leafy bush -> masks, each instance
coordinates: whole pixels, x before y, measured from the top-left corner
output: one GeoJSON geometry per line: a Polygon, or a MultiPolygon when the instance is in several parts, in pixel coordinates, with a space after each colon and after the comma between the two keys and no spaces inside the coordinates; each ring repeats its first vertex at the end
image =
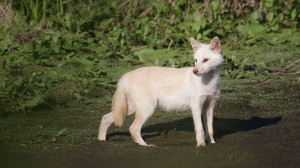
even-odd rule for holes
{"type": "MultiPolygon", "coordinates": [[[[115,62],[125,61],[135,64],[142,63],[152,65],[179,67],[193,65],[192,60],[184,56],[189,54],[189,37],[194,37],[206,43],[214,36],[220,36],[228,47],[235,48],[245,45],[251,45],[259,43],[281,43],[281,39],[265,39],[263,34],[273,32],[295,32],[299,27],[299,4],[297,0],[287,1],[280,0],[252,1],[237,1],[231,0],[201,1],[172,0],[168,1],[161,0],[155,1],[142,0],[106,1],[75,0],[71,1],[32,0],[15,1],[6,0],[0,4],[0,89],[0,101],[2,112],[22,111],[30,109],[42,103],[52,106],[56,104],[65,104],[68,100],[87,96],[96,95],[92,91],[98,86],[107,86],[115,82],[108,75],[107,67],[113,67],[115,62]],[[158,59],[159,56],[150,56],[154,51],[166,57],[158,59]]],[[[244,78],[252,74],[264,72],[266,66],[262,63],[250,63],[247,58],[243,60],[232,55],[225,55],[224,76],[235,78],[244,78]]]]}

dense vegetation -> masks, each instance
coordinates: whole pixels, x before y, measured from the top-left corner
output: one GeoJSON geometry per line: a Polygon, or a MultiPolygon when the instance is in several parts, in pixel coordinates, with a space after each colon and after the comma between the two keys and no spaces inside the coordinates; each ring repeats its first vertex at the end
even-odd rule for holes
{"type": "MultiPolygon", "coordinates": [[[[131,65],[153,65],[179,67],[193,65],[188,38],[193,37],[202,42],[208,42],[213,36],[219,36],[225,49],[235,49],[260,44],[268,44],[273,45],[289,43],[295,46],[300,46],[299,40],[287,39],[280,36],[273,36],[274,33],[291,34],[299,30],[300,6],[298,0],[246,0],[242,1],[228,0],[201,1],[193,0],[124,0],[116,1],[102,0],[98,1],[86,0],[74,0],[70,1],[56,0],[30,0],[16,1],[4,0],[0,5],[0,105],[2,114],[9,112],[29,110],[41,104],[51,106],[63,104],[70,99],[95,96],[100,96],[101,88],[107,89],[109,85],[114,85],[117,79],[108,74],[121,65],[127,67],[131,65]]],[[[264,62],[250,62],[248,58],[239,58],[232,54],[225,54],[225,61],[223,75],[230,78],[243,78],[257,76],[271,72],[264,62]]]]}

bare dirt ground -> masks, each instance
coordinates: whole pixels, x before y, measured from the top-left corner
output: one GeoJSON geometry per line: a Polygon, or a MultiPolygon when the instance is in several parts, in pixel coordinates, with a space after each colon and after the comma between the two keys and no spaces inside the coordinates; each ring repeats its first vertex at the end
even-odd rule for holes
{"type": "Polygon", "coordinates": [[[62,107],[36,109],[32,112],[11,114],[0,119],[0,167],[90,167],[105,167],[189,167],[298,167],[300,163],[300,130],[299,126],[300,114],[300,83],[299,76],[287,76],[275,75],[264,83],[254,80],[223,80],[222,87],[222,96],[218,102],[215,110],[214,125],[216,144],[208,144],[203,148],[196,148],[196,143],[193,122],[190,111],[178,112],[167,112],[157,109],[153,116],[147,121],[142,130],[142,135],[147,143],[157,145],[153,147],[143,147],[133,143],[129,133],[128,128],[133,120],[134,115],[127,118],[124,126],[120,128],[113,126],[109,129],[107,141],[101,142],[97,140],[98,128],[101,117],[109,111],[110,107],[111,96],[109,91],[101,93],[98,99],[77,100],[62,107]]]}

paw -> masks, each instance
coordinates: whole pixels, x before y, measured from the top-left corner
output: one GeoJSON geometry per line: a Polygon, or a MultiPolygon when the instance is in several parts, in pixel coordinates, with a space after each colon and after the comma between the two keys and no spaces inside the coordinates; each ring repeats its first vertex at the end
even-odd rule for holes
{"type": "Polygon", "coordinates": [[[150,147],[154,147],[156,145],[150,144],[144,144],[141,146],[150,147]]]}
{"type": "Polygon", "coordinates": [[[98,140],[102,141],[106,141],[106,137],[100,136],[99,134],[98,139],[98,140]]]}
{"type": "Polygon", "coordinates": [[[200,143],[199,145],[198,143],[196,147],[199,148],[205,147],[207,145],[204,143],[200,143]]]}

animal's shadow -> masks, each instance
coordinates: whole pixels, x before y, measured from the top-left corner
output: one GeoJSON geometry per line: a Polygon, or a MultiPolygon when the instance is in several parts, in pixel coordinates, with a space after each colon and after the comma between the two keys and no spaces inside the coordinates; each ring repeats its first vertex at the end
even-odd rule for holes
{"type": "MultiPolygon", "coordinates": [[[[280,116],[272,118],[263,118],[255,116],[252,117],[252,118],[248,120],[234,119],[222,118],[214,117],[213,125],[214,129],[214,137],[215,139],[219,139],[226,135],[233,134],[239,132],[241,132],[253,130],[266,126],[275,124],[281,121],[282,117],[280,116]]],[[[166,134],[170,131],[175,129],[178,131],[187,131],[189,132],[194,131],[194,126],[193,119],[192,117],[188,117],[182,119],[169,122],[160,123],[152,125],[147,126],[143,128],[142,129],[142,133],[152,133],[154,134],[142,136],[145,139],[158,136],[163,132],[166,132],[166,134]]],[[[117,135],[123,135],[130,136],[130,132],[116,132],[108,134],[107,139],[117,135]]]]}

